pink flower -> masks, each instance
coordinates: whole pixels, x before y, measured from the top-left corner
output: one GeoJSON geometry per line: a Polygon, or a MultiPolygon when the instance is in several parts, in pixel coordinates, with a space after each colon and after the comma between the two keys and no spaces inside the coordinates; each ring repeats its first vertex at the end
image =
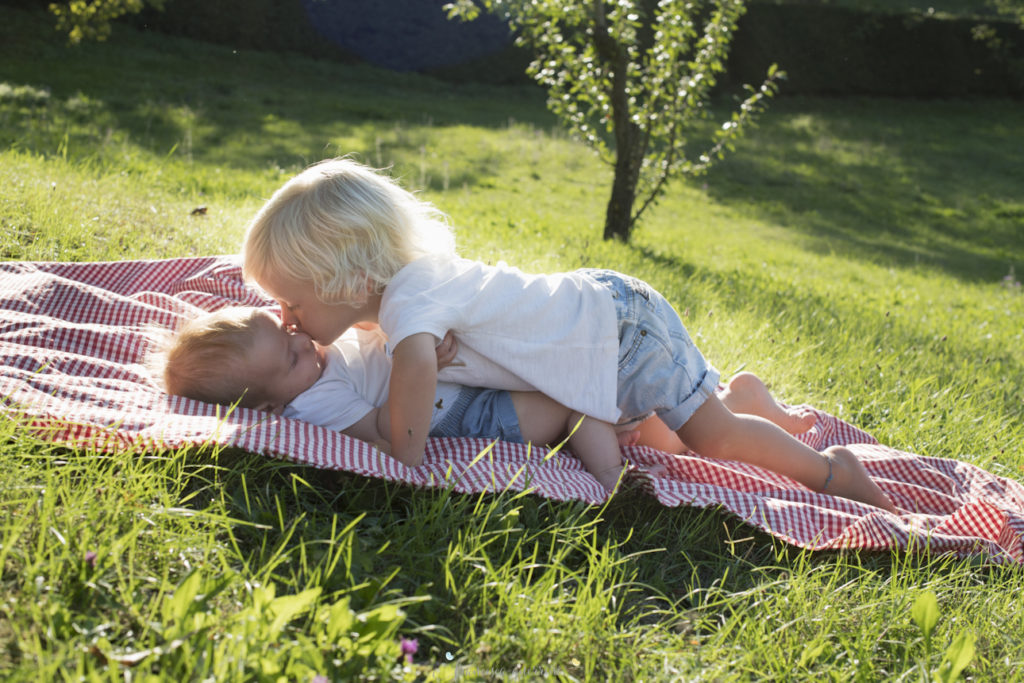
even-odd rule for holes
{"type": "Polygon", "coordinates": [[[404,656],[407,663],[412,663],[413,659],[413,655],[418,651],[418,640],[412,639],[400,638],[400,645],[401,651],[404,656]]]}
{"type": "Polygon", "coordinates": [[[85,561],[91,568],[95,566],[95,562],[97,557],[97,552],[89,550],[85,553],[84,558],[85,561]]]}

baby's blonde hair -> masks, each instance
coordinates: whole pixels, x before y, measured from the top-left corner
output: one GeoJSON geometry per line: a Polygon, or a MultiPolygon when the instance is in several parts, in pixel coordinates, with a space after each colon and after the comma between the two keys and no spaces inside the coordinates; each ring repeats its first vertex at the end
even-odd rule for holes
{"type": "Polygon", "coordinates": [[[263,314],[260,309],[252,307],[229,307],[188,320],[174,332],[166,334],[150,361],[150,365],[168,393],[216,404],[255,407],[261,403],[263,388],[253,385],[253,373],[248,371],[246,357],[252,346],[257,322],[263,314]]]}
{"type": "Polygon", "coordinates": [[[282,274],[301,281],[311,281],[318,298],[325,303],[360,305],[366,292],[380,293],[401,268],[420,257],[435,254],[455,256],[454,238],[443,214],[432,205],[399,186],[392,178],[347,158],[322,161],[306,169],[283,185],[261,209],[248,227],[243,246],[243,271],[247,279],[259,281],[268,274],[282,274]]]}

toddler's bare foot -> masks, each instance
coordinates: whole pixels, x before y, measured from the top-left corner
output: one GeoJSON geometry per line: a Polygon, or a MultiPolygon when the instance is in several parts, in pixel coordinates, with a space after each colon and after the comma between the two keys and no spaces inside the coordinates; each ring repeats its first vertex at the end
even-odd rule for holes
{"type": "Polygon", "coordinates": [[[786,408],[777,402],[761,379],[752,373],[742,372],[734,376],[720,395],[721,400],[732,413],[754,415],[771,421],[792,435],[801,434],[812,428],[816,420],[815,414],[810,409],[786,408]]]}
{"type": "Polygon", "coordinates": [[[851,451],[843,447],[834,446],[825,450],[823,455],[830,463],[829,477],[820,492],[843,497],[862,502],[896,513],[896,509],[888,497],[869,476],[866,469],[851,451]]]}

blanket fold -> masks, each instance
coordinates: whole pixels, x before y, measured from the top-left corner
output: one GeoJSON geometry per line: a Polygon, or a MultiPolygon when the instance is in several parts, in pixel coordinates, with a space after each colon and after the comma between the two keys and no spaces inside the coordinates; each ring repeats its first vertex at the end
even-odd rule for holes
{"type": "MultiPolygon", "coordinates": [[[[527,490],[547,498],[600,504],[606,497],[603,489],[570,454],[516,444],[475,439],[430,439],[424,465],[410,469],[356,439],[309,424],[248,409],[231,410],[163,393],[145,366],[151,324],[172,328],[185,318],[230,305],[253,305],[276,309],[275,303],[243,283],[236,256],[93,263],[0,262],[0,407],[13,418],[22,419],[37,437],[73,447],[118,448],[171,448],[216,443],[320,468],[329,468],[421,486],[450,486],[461,492],[527,490]]],[[[719,507],[791,545],[813,549],[892,549],[982,556],[985,561],[1024,564],[1024,485],[964,462],[907,453],[882,445],[865,432],[827,413],[816,411],[816,425],[799,439],[818,450],[841,444],[853,450],[903,514],[894,515],[863,504],[812,491],[783,476],[750,465],[706,459],[694,454],[675,456],[640,446],[626,450],[632,466],[629,477],[665,506],[719,507]],[[659,477],[645,468],[659,464],[659,477]]]]}

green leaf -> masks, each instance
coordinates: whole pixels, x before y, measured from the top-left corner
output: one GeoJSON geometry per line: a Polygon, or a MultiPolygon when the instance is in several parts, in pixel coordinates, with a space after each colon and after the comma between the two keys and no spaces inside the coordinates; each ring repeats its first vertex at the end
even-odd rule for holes
{"type": "Polygon", "coordinates": [[[180,624],[191,610],[200,588],[201,578],[199,572],[193,569],[179,585],[171,596],[164,598],[163,613],[165,620],[180,624]]]}
{"type": "Polygon", "coordinates": [[[968,631],[962,631],[946,651],[944,657],[945,669],[940,675],[944,681],[949,682],[957,680],[963,671],[972,661],[976,651],[974,634],[968,631]]]}
{"type": "Polygon", "coordinates": [[[929,591],[921,594],[915,602],[912,608],[911,613],[913,619],[922,632],[926,640],[930,641],[931,635],[938,621],[939,615],[939,609],[937,599],[934,593],[929,591]]]}
{"type": "Polygon", "coordinates": [[[800,666],[805,666],[810,664],[817,660],[824,650],[827,644],[826,640],[817,640],[806,647],[801,654],[799,662],[800,666]]]}
{"type": "Polygon", "coordinates": [[[269,628],[270,635],[276,636],[288,622],[308,609],[314,603],[321,593],[321,588],[315,587],[293,595],[287,595],[277,598],[270,604],[269,609],[275,617],[269,628]]]}
{"type": "Polygon", "coordinates": [[[329,610],[326,611],[327,619],[326,630],[329,638],[334,641],[338,640],[342,635],[351,631],[355,622],[355,614],[350,605],[350,598],[344,597],[330,606],[329,610]]]}

